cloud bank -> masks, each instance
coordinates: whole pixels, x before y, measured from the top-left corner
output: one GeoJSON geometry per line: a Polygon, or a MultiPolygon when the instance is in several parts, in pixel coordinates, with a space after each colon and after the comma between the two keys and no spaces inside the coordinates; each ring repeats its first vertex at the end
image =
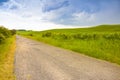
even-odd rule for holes
{"type": "Polygon", "coordinates": [[[3,25],[11,29],[15,28],[16,29],[25,29],[42,30],[58,28],[77,27],[82,27],[95,25],[104,24],[120,24],[120,0],[1,0],[0,3],[0,25],[3,25]]]}

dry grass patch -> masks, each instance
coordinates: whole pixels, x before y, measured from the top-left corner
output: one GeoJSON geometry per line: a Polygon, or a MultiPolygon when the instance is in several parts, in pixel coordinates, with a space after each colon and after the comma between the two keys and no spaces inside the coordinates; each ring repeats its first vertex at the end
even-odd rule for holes
{"type": "Polygon", "coordinates": [[[9,40],[8,38],[8,42],[10,42],[10,44],[6,46],[9,46],[5,48],[7,48],[5,52],[6,54],[4,58],[6,58],[2,61],[4,62],[1,62],[0,67],[0,80],[15,80],[14,71],[13,73],[14,65],[14,53],[16,45],[15,44],[15,37],[13,37],[9,40]]]}

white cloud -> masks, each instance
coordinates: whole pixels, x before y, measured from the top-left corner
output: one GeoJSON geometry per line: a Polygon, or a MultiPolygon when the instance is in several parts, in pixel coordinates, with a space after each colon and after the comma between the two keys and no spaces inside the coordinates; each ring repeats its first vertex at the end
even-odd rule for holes
{"type": "Polygon", "coordinates": [[[94,21],[94,14],[90,14],[86,12],[82,11],[84,12],[74,13],[73,16],[76,21],[85,22],[89,22],[94,21]]]}
{"type": "MultiPolygon", "coordinates": [[[[120,11],[118,11],[119,9],[119,4],[116,3],[118,2],[112,3],[110,3],[109,6],[105,4],[102,4],[102,10],[92,13],[90,13],[85,10],[81,11],[77,10],[78,9],[79,6],[72,5],[68,6],[63,6],[59,5],[57,8],[57,4],[59,3],[68,5],[68,4],[70,0],[60,0],[62,1],[54,0],[11,0],[7,2],[6,2],[1,6],[0,7],[0,25],[3,25],[11,29],[13,28],[20,29],[28,29],[41,30],[57,28],[74,27],[80,27],[80,25],[82,26],[95,25],[108,23],[120,23],[120,11]],[[44,11],[44,10],[46,7],[46,5],[48,5],[47,8],[48,11],[44,11]],[[74,26],[74,25],[78,25],[79,26],[74,26]],[[73,9],[76,8],[78,8],[77,9],[73,9]],[[115,4],[117,5],[112,5],[115,4]],[[62,25],[65,24],[67,25],[62,25]]],[[[94,6],[92,6],[93,12],[94,10],[94,6]]],[[[70,4],[72,4],[71,2],[70,4]]],[[[96,11],[96,8],[95,9],[96,11]]]]}
{"type": "Polygon", "coordinates": [[[25,17],[19,16],[15,14],[5,12],[1,12],[3,13],[0,13],[0,24],[4,25],[5,26],[6,26],[11,29],[15,28],[16,29],[27,29],[31,30],[29,29],[36,30],[44,30],[58,28],[67,28],[65,27],[73,28],[73,26],[68,26],[62,25],[58,24],[60,25],[50,22],[40,19],[37,17],[32,17],[28,18],[30,17],[25,17]]]}
{"type": "Polygon", "coordinates": [[[73,15],[73,20],[76,21],[75,24],[79,24],[80,26],[80,24],[85,25],[90,25],[90,26],[94,25],[109,24],[120,24],[120,9],[119,11],[120,6],[119,5],[115,3],[111,3],[108,5],[107,5],[103,3],[102,6],[102,10],[99,11],[94,13],[84,12],[86,11],[78,12],[76,14],[76,11],[73,15]],[[112,5],[115,4],[117,5],[112,5]]]}
{"type": "MultiPolygon", "coordinates": [[[[35,0],[27,0],[29,1],[24,0],[20,1],[16,0],[11,0],[8,2],[3,4],[3,8],[1,8],[0,13],[1,11],[0,16],[0,25],[3,25],[11,29],[13,28],[18,29],[26,29],[41,30],[51,29],[63,27],[64,28],[66,27],[63,25],[59,25],[49,21],[51,19],[55,18],[55,13],[53,12],[47,13],[43,13],[42,11],[42,7],[43,3],[39,0],[33,1],[35,0]],[[16,9],[11,9],[12,6],[17,6],[16,9]],[[17,1],[19,2],[16,2],[17,1]]],[[[70,27],[72,26],[67,26],[70,27]]]]}

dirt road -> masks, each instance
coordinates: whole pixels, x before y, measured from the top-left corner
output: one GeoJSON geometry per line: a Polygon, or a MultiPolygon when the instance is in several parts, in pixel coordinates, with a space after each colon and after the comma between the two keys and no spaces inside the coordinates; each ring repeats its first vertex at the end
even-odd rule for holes
{"type": "Polygon", "coordinates": [[[25,38],[18,36],[17,37],[17,46],[15,58],[15,72],[17,79],[18,80],[120,80],[120,66],[104,61],[93,58],[86,56],[70,51],[62,49],[55,47],[42,43],[25,38]]]}

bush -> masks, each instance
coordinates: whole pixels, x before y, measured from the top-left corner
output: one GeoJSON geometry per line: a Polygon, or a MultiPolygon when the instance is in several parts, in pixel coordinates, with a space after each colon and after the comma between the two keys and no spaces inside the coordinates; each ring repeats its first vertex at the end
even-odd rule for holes
{"type": "Polygon", "coordinates": [[[0,43],[1,43],[7,38],[11,36],[13,35],[11,34],[15,34],[15,31],[13,30],[11,31],[6,28],[2,26],[0,28],[0,43]]]}
{"type": "Polygon", "coordinates": [[[118,33],[110,33],[112,34],[108,33],[110,34],[105,34],[104,33],[103,38],[108,39],[112,39],[110,40],[115,39],[120,39],[120,34],[118,33]]]}
{"type": "Polygon", "coordinates": [[[33,36],[32,32],[30,35],[29,33],[29,36],[33,36]]]}
{"type": "Polygon", "coordinates": [[[52,36],[52,33],[50,32],[45,32],[47,33],[43,33],[42,36],[43,37],[48,37],[52,36]]]}
{"type": "Polygon", "coordinates": [[[14,35],[16,34],[16,30],[14,28],[12,31],[11,29],[11,34],[14,35]]]}
{"type": "Polygon", "coordinates": [[[81,33],[83,34],[77,34],[73,35],[73,38],[76,39],[81,39],[82,40],[87,39],[91,39],[95,38],[95,35],[93,34],[81,33]]]}
{"type": "Polygon", "coordinates": [[[60,37],[65,40],[70,39],[70,36],[66,34],[60,34],[60,37]]]}
{"type": "Polygon", "coordinates": [[[4,41],[5,40],[5,36],[2,34],[0,34],[0,42],[1,44],[3,40],[4,41]]]}
{"type": "Polygon", "coordinates": [[[4,35],[6,38],[11,36],[11,31],[6,28],[2,27],[0,27],[0,33],[4,35]]]}

